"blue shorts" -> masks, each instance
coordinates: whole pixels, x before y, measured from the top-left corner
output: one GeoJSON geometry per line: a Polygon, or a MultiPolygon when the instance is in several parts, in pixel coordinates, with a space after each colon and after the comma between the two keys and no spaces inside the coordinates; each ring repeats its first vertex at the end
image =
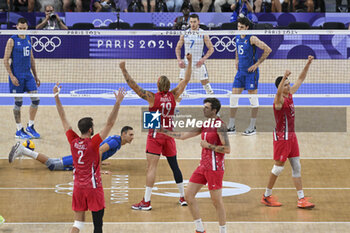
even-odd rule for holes
{"type": "Polygon", "coordinates": [[[236,88],[243,88],[246,90],[254,90],[258,88],[259,73],[259,69],[258,69],[254,72],[242,71],[238,71],[234,79],[233,86],[231,87],[236,88]]]}
{"type": "Polygon", "coordinates": [[[11,80],[9,76],[9,87],[10,93],[22,93],[29,92],[37,90],[37,86],[34,78],[32,74],[33,73],[28,73],[18,76],[15,75],[19,82],[19,86],[14,86],[11,80]]]}

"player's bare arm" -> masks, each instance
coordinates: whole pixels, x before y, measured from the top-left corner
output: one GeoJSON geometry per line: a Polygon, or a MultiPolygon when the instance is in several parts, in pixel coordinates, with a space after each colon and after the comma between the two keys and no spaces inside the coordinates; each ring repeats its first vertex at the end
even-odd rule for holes
{"type": "Polygon", "coordinates": [[[110,149],[109,145],[107,144],[109,143],[105,143],[99,147],[100,162],[101,166],[102,164],[102,157],[103,153],[104,153],[110,149]]]}
{"type": "Polygon", "coordinates": [[[141,98],[147,100],[152,106],[154,102],[154,93],[145,90],[138,85],[133,79],[128,72],[126,68],[126,64],[125,61],[121,61],[123,62],[120,62],[119,66],[123,74],[124,78],[131,89],[133,89],[136,94],[141,98]]]}
{"type": "Polygon", "coordinates": [[[194,137],[201,134],[201,128],[196,128],[189,132],[180,132],[170,131],[166,129],[161,128],[159,131],[156,132],[162,133],[166,135],[176,139],[185,140],[189,138],[194,137]]]}
{"type": "Polygon", "coordinates": [[[201,147],[206,148],[212,150],[216,152],[228,154],[230,153],[230,144],[227,132],[227,128],[226,124],[222,124],[220,128],[217,133],[218,133],[222,145],[215,145],[209,144],[206,140],[202,140],[200,144],[201,144],[201,147]]]}
{"type": "Polygon", "coordinates": [[[181,68],[185,68],[186,67],[184,62],[181,58],[181,49],[184,43],[184,37],[185,36],[181,35],[176,47],[175,51],[179,67],[181,68]]]}
{"type": "Polygon", "coordinates": [[[12,38],[10,38],[7,42],[5,49],[4,56],[4,64],[6,69],[9,74],[11,81],[15,86],[19,86],[19,84],[18,80],[13,74],[10,66],[10,62],[9,62],[11,58],[12,51],[14,46],[14,42],[12,38]]]}
{"type": "Polygon", "coordinates": [[[117,118],[118,113],[120,108],[120,105],[126,94],[125,89],[123,88],[119,88],[118,93],[117,95],[114,91],[114,93],[116,100],[116,101],[113,107],[112,111],[108,117],[106,124],[103,129],[99,133],[102,140],[103,140],[107,137],[111,130],[117,118]]]}
{"type": "Polygon", "coordinates": [[[186,69],[185,76],[185,78],[181,80],[175,88],[171,91],[176,99],[178,99],[185,89],[191,78],[192,68],[192,56],[191,54],[187,54],[186,57],[188,61],[188,65],[186,69]]]}
{"type": "Polygon", "coordinates": [[[308,72],[310,66],[314,58],[313,56],[309,55],[308,58],[308,60],[304,68],[300,74],[297,80],[294,84],[290,89],[291,94],[292,94],[296,93],[299,88],[305,79],[308,72]]]}
{"type": "Polygon", "coordinates": [[[248,68],[248,72],[254,72],[258,67],[269,55],[272,51],[271,48],[262,41],[255,36],[253,36],[250,38],[250,42],[252,45],[256,45],[259,48],[264,51],[260,58],[258,60],[255,64],[248,68]]]}
{"type": "Polygon", "coordinates": [[[208,49],[207,53],[197,62],[196,66],[197,68],[201,67],[208,58],[213,54],[214,50],[214,48],[212,42],[211,43],[210,39],[208,35],[205,35],[204,38],[204,42],[208,49]]]}
{"type": "Polygon", "coordinates": [[[40,81],[37,76],[35,61],[33,53],[33,51],[31,51],[31,68],[36,84],[38,88],[40,85],[40,81]]]}
{"type": "Polygon", "coordinates": [[[288,70],[286,70],[284,75],[278,87],[276,95],[274,101],[276,111],[277,110],[283,109],[282,108],[284,101],[283,95],[283,91],[285,84],[285,82],[290,75],[292,73],[288,70]]]}
{"type": "Polygon", "coordinates": [[[56,107],[59,115],[65,132],[66,132],[72,128],[67,119],[66,116],[64,109],[59,98],[59,92],[61,88],[62,87],[58,85],[60,84],[58,83],[54,86],[53,91],[55,97],[56,107]]]}

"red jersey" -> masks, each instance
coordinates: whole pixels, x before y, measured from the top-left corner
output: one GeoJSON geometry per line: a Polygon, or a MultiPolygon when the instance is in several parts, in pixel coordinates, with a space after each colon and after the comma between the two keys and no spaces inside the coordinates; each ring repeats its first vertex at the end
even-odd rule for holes
{"type": "MultiPolygon", "coordinates": [[[[174,111],[176,106],[176,102],[173,93],[169,91],[170,92],[158,92],[155,94],[155,98],[153,107],[149,107],[149,112],[154,112],[159,111],[160,114],[161,112],[161,124],[164,129],[173,130],[172,123],[172,119],[174,115],[174,111]]],[[[158,134],[152,129],[149,130],[149,135],[153,137],[154,138],[169,138],[169,136],[162,134],[158,134]]]]}
{"type": "Polygon", "coordinates": [[[282,97],[284,98],[284,102],[282,107],[279,111],[275,109],[275,104],[273,104],[274,114],[276,123],[276,127],[274,130],[274,141],[285,140],[292,139],[290,138],[295,137],[295,126],[294,122],[295,118],[295,112],[292,94],[289,94],[288,97],[282,97]]]}
{"type": "Polygon", "coordinates": [[[71,151],[73,159],[74,171],[74,186],[82,188],[93,188],[102,187],[100,171],[99,144],[103,141],[98,133],[93,138],[81,138],[71,129],[66,132],[66,135],[71,147],[71,151]]]}
{"type": "MultiPolygon", "coordinates": [[[[224,169],[224,153],[219,153],[207,148],[202,148],[202,153],[201,157],[200,166],[201,166],[208,170],[219,171],[223,171],[224,169]]],[[[217,132],[217,128],[213,127],[204,127],[204,124],[202,127],[201,139],[204,140],[213,145],[222,145],[221,141],[217,132]]],[[[213,126],[217,121],[221,121],[221,124],[224,124],[220,118],[215,118],[213,126]]]]}

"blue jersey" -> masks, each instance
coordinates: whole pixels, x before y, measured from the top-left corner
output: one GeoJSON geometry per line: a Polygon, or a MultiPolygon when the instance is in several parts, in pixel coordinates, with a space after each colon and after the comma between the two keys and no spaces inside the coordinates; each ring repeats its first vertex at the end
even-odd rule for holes
{"type": "Polygon", "coordinates": [[[11,69],[13,73],[17,78],[21,78],[22,74],[27,74],[32,72],[30,72],[31,66],[31,51],[32,47],[30,37],[26,35],[25,39],[21,39],[18,35],[14,35],[10,37],[13,39],[14,43],[13,50],[11,56],[12,61],[11,65],[11,69]]]}
{"type": "Polygon", "coordinates": [[[238,71],[247,71],[250,66],[254,65],[257,62],[258,58],[257,60],[256,46],[250,44],[250,40],[251,36],[250,35],[246,35],[243,39],[239,36],[236,37],[236,48],[239,62],[238,63],[238,71]]]}
{"type": "Polygon", "coordinates": [[[105,160],[115,154],[121,147],[121,137],[118,135],[112,135],[114,136],[110,136],[103,141],[100,145],[101,146],[106,143],[109,145],[109,150],[103,153],[102,157],[102,161],[105,160]]]}
{"type": "MultiPolygon", "coordinates": [[[[110,146],[109,150],[103,153],[102,156],[102,161],[106,160],[107,159],[116,153],[121,147],[121,137],[118,135],[112,135],[114,136],[110,136],[101,142],[100,146],[101,146],[106,143],[110,146]]],[[[63,164],[65,166],[73,166],[73,162],[72,155],[70,155],[62,158],[63,164]]]]}

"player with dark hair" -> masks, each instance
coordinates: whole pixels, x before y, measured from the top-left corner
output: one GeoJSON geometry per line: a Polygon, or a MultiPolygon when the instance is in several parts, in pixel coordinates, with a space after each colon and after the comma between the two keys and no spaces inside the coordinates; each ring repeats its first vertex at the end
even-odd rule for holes
{"type": "MultiPolygon", "coordinates": [[[[72,155],[67,156],[60,158],[49,158],[47,155],[33,151],[27,148],[23,147],[23,144],[18,146],[22,148],[18,150],[16,154],[12,153],[9,154],[9,162],[11,163],[19,156],[24,155],[34,159],[46,165],[48,169],[57,171],[62,170],[73,170],[73,159],[72,155]]],[[[121,131],[121,135],[112,135],[101,142],[99,151],[102,155],[101,159],[103,161],[114,155],[122,146],[128,143],[131,143],[134,138],[134,132],[132,127],[128,126],[124,126],[121,131]]]]}
{"type": "MultiPolygon", "coordinates": [[[[257,94],[258,86],[259,74],[259,70],[258,66],[266,59],[271,52],[271,48],[258,38],[259,37],[248,35],[242,35],[236,37],[236,67],[237,71],[236,75],[234,79],[232,90],[232,94],[241,94],[243,90],[247,90],[249,94],[257,94]],[[257,59],[256,46],[264,51],[260,58],[261,59],[257,59]]],[[[249,98],[251,105],[252,110],[251,113],[251,119],[250,124],[243,134],[247,136],[256,134],[256,128],[255,124],[258,111],[259,103],[258,97],[251,97],[249,98]]],[[[238,106],[239,97],[231,96],[230,103],[231,113],[228,128],[228,133],[236,133],[235,122],[235,118],[238,106]]],[[[246,17],[238,19],[238,30],[248,30],[250,22],[246,17]]]]}
{"type": "MultiPolygon", "coordinates": [[[[162,134],[158,134],[154,129],[150,129],[147,137],[146,152],[147,162],[146,187],[145,194],[143,200],[136,204],[132,205],[132,209],[139,210],[151,210],[151,195],[156,176],[157,165],[161,155],[166,156],[168,163],[172,170],[175,181],[179,189],[180,195],[179,203],[183,206],[187,205],[187,204],[184,198],[184,190],[183,177],[178,165],[176,157],[177,154],[175,140],[172,138],[162,134]]],[[[176,105],[176,100],[183,92],[191,77],[192,63],[192,54],[187,54],[188,65],[184,80],[180,81],[174,89],[170,90],[170,80],[165,76],[160,76],[157,82],[158,92],[154,93],[145,90],[139,86],[129,74],[126,68],[125,61],[121,62],[119,66],[127,83],[134,92],[140,97],[149,103],[149,112],[156,112],[161,118],[161,122],[167,125],[170,130],[172,130],[171,123],[176,105]]]]}
{"type": "MultiPolygon", "coordinates": [[[[40,81],[37,76],[35,65],[35,61],[32,50],[31,40],[29,36],[25,35],[13,35],[8,40],[5,48],[4,59],[4,64],[9,76],[9,87],[11,93],[22,93],[26,92],[34,94],[37,93],[37,89],[40,85],[40,81]]],[[[31,104],[29,110],[29,122],[25,132],[21,122],[21,107],[23,103],[23,97],[15,97],[15,105],[13,111],[17,129],[15,137],[21,139],[36,138],[40,138],[40,134],[34,129],[34,122],[38,107],[40,101],[38,97],[31,97],[31,104]]],[[[19,18],[16,26],[17,30],[28,30],[28,21],[24,18],[19,18]]]]}
{"type": "Polygon", "coordinates": [[[217,115],[220,111],[221,105],[219,100],[215,98],[208,98],[204,100],[204,115],[208,120],[212,120],[215,122],[207,127],[203,125],[201,128],[197,128],[189,132],[171,132],[166,129],[162,129],[159,131],[173,138],[184,140],[201,134],[201,142],[202,152],[200,164],[193,173],[189,181],[186,191],[185,197],[187,201],[196,226],[196,233],[205,232],[203,224],[200,217],[199,208],[195,196],[204,185],[208,184],[208,188],[210,193],[211,198],[216,209],[219,221],[219,233],[226,233],[226,214],[222,197],[222,184],[224,173],[224,155],[230,153],[230,145],[227,133],[227,127],[225,124],[217,115]]]}
{"type": "MultiPolygon", "coordinates": [[[[94,132],[94,128],[93,119],[89,117],[83,118],[78,122],[78,127],[80,131],[81,135],[79,136],[74,132],[66,117],[63,107],[59,98],[59,83],[54,87],[53,91],[55,95],[56,106],[65,132],[70,145],[73,158],[74,172],[74,183],[72,201],[72,208],[75,213],[75,221],[70,233],[76,233],[81,231],[84,225],[85,217],[85,211],[90,210],[92,211],[92,215],[94,227],[94,233],[101,233],[102,231],[104,210],[105,206],[104,195],[101,179],[100,170],[101,159],[99,155],[99,146],[103,140],[107,137],[116,120],[121,103],[126,93],[124,89],[120,88],[117,95],[115,94],[116,100],[113,109],[108,118],[105,126],[97,135],[93,136],[94,132]]],[[[18,142],[11,151],[10,153],[17,154],[20,147],[18,142]]]]}
{"type": "Polygon", "coordinates": [[[308,61],[294,85],[291,88],[288,78],[291,73],[288,69],[284,75],[276,79],[275,84],[278,89],[275,97],[273,106],[276,125],[273,135],[274,140],[273,143],[275,164],[272,169],[268,184],[265,193],[262,197],[261,202],[267,206],[278,207],[282,205],[272,194],[272,189],[278,177],[284,169],[284,165],[287,159],[288,158],[292,168],[292,173],[293,181],[297,191],[298,199],[297,207],[302,208],[313,208],[315,205],[307,200],[310,198],[305,197],[302,187],[300,156],[298,143],[294,128],[295,113],[293,99],[292,95],[297,92],[302,83],[305,79],[310,66],[314,57],[309,55],[308,61]]]}
{"type": "Polygon", "coordinates": [[[181,55],[181,48],[185,45],[185,54],[192,53],[192,73],[191,78],[194,78],[200,81],[203,87],[207,94],[212,94],[214,93],[210,84],[208,74],[206,67],[204,63],[212,54],[214,52],[214,48],[212,44],[208,35],[198,35],[194,33],[191,34],[191,32],[204,31],[199,28],[200,21],[199,20],[199,16],[196,14],[191,14],[189,19],[190,29],[186,30],[187,34],[185,35],[181,35],[175,50],[178,63],[179,67],[181,68],[179,76],[180,80],[184,79],[185,72],[185,68],[188,67],[188,62],[185,55],[184,61],[182,60],[181,55]],[[208,49],[205,55],[203,50],[204,48],[204,43],[208,49]]]}

